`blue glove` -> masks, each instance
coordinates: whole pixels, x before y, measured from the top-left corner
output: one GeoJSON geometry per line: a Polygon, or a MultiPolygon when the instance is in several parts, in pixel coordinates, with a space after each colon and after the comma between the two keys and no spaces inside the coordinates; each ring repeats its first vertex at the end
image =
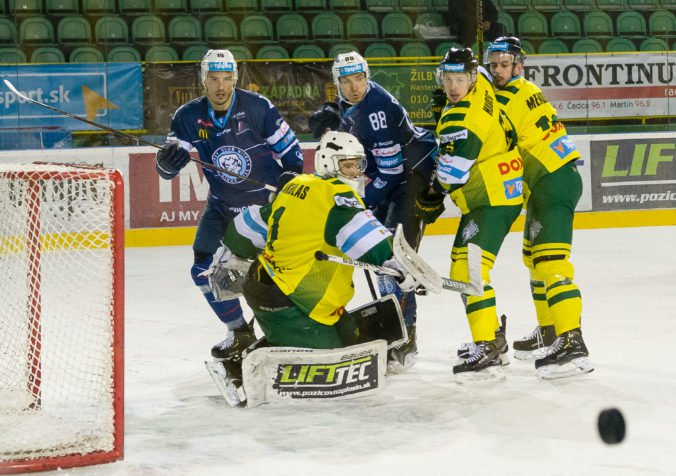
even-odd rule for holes
{"type": "Polygon", "coordinates": [[[340,124],[340,113],[338,104],[334,102],[326,102],[321,108],[312,114],[308,121],[308,125],[314,138],[320,138],[327,130],[337,130],[340,124]]]}
{"type": "Polygon", "coordinates": [[[190,156],[188,152],[179,146],[178,142],[174,141],[165,146],[163,149],[158,150],[156,157],[156,168],[161,177],[166,179],[170,179],[177,175],[182,168],[185,167],[190,160],[190,156]]]}

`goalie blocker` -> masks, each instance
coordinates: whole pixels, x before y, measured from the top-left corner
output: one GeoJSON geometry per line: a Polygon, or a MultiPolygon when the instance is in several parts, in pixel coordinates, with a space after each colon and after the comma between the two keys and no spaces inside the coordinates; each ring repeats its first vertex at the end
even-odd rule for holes
{"type": "Polygon", "coordinates": [[[374,393],[383,388],[387,365],[387,349],[402,345],[408,338],[400,306],[392,294],[351,311],[357,326],[356,332],[359,344],[339,349],[314,349],[287,347],[264,347],[266,339],[260,339],[243,353],[240,376],[238,368],[233,368],[232,363],[205,361],[206,367],[229,406],[255,406],[268,402],[357,398],[374,393]]]}

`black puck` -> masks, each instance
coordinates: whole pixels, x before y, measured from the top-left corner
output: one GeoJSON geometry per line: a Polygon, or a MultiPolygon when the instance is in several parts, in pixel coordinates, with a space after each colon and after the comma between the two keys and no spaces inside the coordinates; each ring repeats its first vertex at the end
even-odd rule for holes
{"type": "Polygon", "coordinates": [[[621,412],[615,408],[609,408],[600,412],[598,419],[598,429],[601,439],[607,444],[611,445],[621,443],[624,439],[626,431],[625,421],[621,412]]]}

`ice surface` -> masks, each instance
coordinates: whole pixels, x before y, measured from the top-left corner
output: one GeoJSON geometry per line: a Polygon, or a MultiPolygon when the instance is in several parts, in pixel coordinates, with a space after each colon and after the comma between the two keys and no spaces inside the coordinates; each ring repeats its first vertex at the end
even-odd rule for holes
{"type": "MultiPolygon", "coordinates": [[[[189,247],[136,248],[126,250],[126,440],[124,461],[108,465],[65,470],[57,474],[116,476],[120,475],[330,475],[448,475],[479,474],[526,475],[593,475],[676,474],[673,455],[676,450],[676,271],[676,226],[576,231],[572,258],[583,297],[583,330],[596,370],[585,377],[544,382],[535,377],[532,363],[512,360],[505,383],[463,387],[454,382],[451,370],[457,345],[469,339],[469,330],[458,293],[448,292],[419,299],[418,324],[419,361],[413,369],[388,377],[386,389],[377,396],[334,403],[292,403],[243,409],[227,407],[203,365],[212,345],[222,339],[225,332],[189,278],[192,254],[189,247]],[[623,444],[608,446],[601,441],[595,428],[598,413],[606,407],[619,407],[627,420],[627,437],[623,444]]],[[[508,340],[530,333],[535,324],[526,271],[520,257],[521,234],[509,234],[492,275],[500,312],[508,314],[508,340]]],[[[426,236],[420,252],[443,277],[448,275],[452,236],[426,236]]],[[[355,272],[358,294],[354,305],[365,302],[369,295],[361,270],[355,272]]]]}

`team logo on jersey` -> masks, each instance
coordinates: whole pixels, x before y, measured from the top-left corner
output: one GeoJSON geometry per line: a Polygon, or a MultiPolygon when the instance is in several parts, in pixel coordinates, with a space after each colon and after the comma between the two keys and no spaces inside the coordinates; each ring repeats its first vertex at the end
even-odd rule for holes
{"type": "Polygon", "coordinates": [[[468,131],[465,129],[461,131],[448,134],[443,134],[440,136],[440,140],[441,144],[453,142],[458,140],[467,139],[468,135],[468,131]]]}
{"type": "Polygon", "coordinates": [[[344,196],[337,195],[333,197],[337,206],[343,206],[357,208],[364,208],[361,204],[358,199],[344,196]]]}
{"type": "Polygon", "coordinates": [[[202,138],[200,139],[208,140],[208,132],[206,129],[200,128],[198,131],[198,137],[202,138]]]}
{"type": "Polygon", "coordinates": [[[516,177],[518,178],[513,179],[503,182],[504,189],[506,198],[509,199],[515,198],[523,194],[523,182],[521,177],[516,177]]]}
{"type": "Polygon", "coordinates": [[[471,221],[463,228],[462,232],[463,244],[468,242],[471,238],[477,235],[480,231],[478,226],[473,220],[469,220],[471,221]]]}
{"type": "Polygon", "coordinates": [[[550,147],[560,158],[560,159],[564,159],[570,153],[577,149],[571,139],[567,136],[563,136],[558,139],[551,144],[550,147]]]}
{"type": "Polygon", "coordinates": [[[542,225],[539,221],[535,220],[536,221],[533,221],[529,228],[529,237],[531,241],[534,240],[542,229],[542,225]]]}
{"type": "Polygon", "coordinates": [[[213,122],[205,120],[201,118],[198,118],[197,121],[197,125],[203,127],[213,128],[214,126],[213,122]]]}
{"type": "MultiPolygon", "coordinates": [[[[248,177],[252,168],[252,161],[249,155],[242,149],[232,146],[224,146],[217,149],[212,156],[212,161],[215,165],[237,174],[242,177],[248,177]]],[[[219,171],[217,172],[221,179],[230,184],[242,183],[243,179],[219,171]]]]}

